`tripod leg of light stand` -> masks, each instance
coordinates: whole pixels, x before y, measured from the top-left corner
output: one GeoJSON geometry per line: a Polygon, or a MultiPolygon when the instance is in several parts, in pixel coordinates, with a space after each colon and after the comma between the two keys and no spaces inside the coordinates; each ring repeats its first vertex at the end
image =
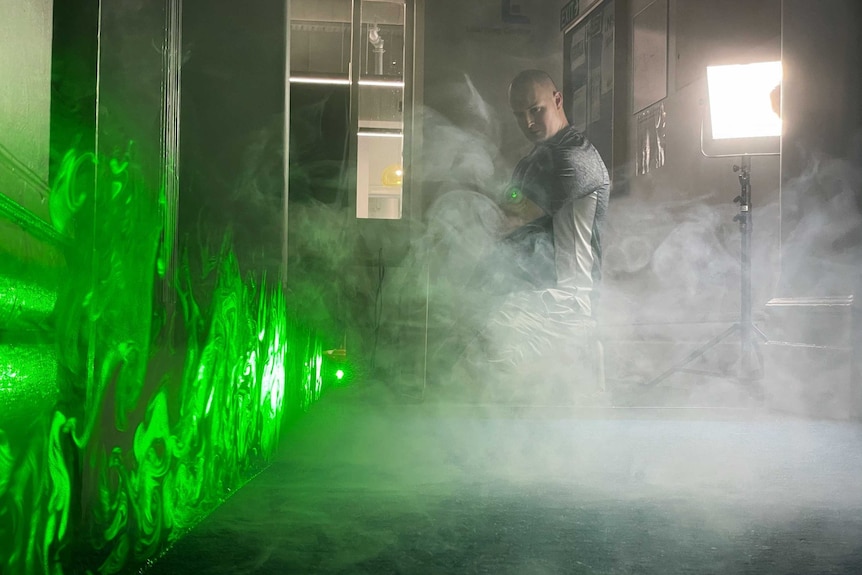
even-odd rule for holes
{"type": "Polygon", "coordinates": [[[685,366],[699,358],[722,341],[731,335],[736,331],[740,329],[741,325],[737,323],[733,325],[726,330],[709,341],[701,347],[694,351],[681,361],[650,381],[642,385],[649,387],[656,385],[674,373],[682,370],[685,366]]]}
{"type": "Polygon", "coordinates": [[[757,366],[754,370],[750,364],[747,372],[742,372],[740,379],[748,383],[761,380],[763,376],[764,363],[763,354],[759,344],[769,342],[768,337],[755,325],[751,323],[750,327],[752,335],[750,342],[750,349],[757,361],[757,366]]]}
{"type": "Polygon", "coordinates": [[[765,343],[769,341],[769,339],[756,325],[752,324],[752,328],[754,333],[758,338],[761,342],[765,343]]]}

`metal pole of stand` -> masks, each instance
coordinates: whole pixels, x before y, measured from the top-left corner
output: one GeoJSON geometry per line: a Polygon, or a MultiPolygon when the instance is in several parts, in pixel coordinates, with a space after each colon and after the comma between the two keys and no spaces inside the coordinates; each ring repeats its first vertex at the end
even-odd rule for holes
{"type": "Polygon", "coordinates": [[[741,349],[740,380],[750,380],[752,376],[752,316],[751,283],[751,192],[750,180],[751,162],[750,156],[743,155],[739,166],[734,166],[734,171],[738,173],[741,193],[734,201],[739,204],[739,213],[734,219],[739,222],[741,241],[741,287],[740,310],[740,329],[741,349]]]}

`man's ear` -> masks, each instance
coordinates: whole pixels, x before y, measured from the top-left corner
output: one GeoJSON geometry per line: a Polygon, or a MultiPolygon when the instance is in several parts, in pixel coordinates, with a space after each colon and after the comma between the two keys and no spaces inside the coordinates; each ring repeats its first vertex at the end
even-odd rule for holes
{"type": "Polygon", "coordinates": [[[556,109],[561,109],[562,107],[562,93],[559,91],[555,91],[553,95],[556,109]]]}

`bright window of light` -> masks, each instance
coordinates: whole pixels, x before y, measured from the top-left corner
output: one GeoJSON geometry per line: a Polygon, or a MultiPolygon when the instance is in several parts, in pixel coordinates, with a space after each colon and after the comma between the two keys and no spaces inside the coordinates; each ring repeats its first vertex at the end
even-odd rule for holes
{"type": "Polygon", "coordinates": [[[713,139],[747,138],[779,136],[781,132],[781,120],[773,105],[774,92],[780,85],[782,77],[782,67],[780,61],[738,65],[710,66],[707,69],[708,93],[713,139]]]}

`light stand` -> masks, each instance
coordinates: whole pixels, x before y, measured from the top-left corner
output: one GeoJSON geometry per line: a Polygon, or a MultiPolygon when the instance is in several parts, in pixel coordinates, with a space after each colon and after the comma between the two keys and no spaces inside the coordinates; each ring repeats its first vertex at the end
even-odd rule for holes
{"type": "Polygon", "coordinates": [[[741,193],[733,201],[739,205],[739,213],[733,218],[739,225],[741,239],[740,262],[740,319],[726,330],[644,385],[653,387],[674,373],[683,372],[724,377],[733,376],[738,382],[749,384],[762,378],[762,356],[758,344],[768,339],[752,320],[751,271],[752,222],[750,177],[752,156],[774,156],[780,154],[770,150],[777,149],[781,131],[780,106],[780,86],[782,70],[780,61],[738,65],[708,66],[706,71],[711,113],[711,136],[713,140],[725,140],[733,146],[734,150],[745,149],[747,153],[707,154],[704,148],[704,121],[701,125],[700,143],[703,156],[711,158],[741,158],[741,162],[732,168],[738,175],[741,193]],[[738,332],[740,340],[740,358],[735,374],[719,374],[687,367],[721,342],[738,332]],[[760,144],[766,144],[770,151],[753,152],[760,144]]]}
{"type": "MultiPolygon", "coordinates": [[[[726,330],[692,352],[678,363],[645,384],[652,387],[675,373],[691,373],[701,375],[715,375],[721,377],[727,377],[732,374],[710,372],[702,370],[690,369],[686,367],[723,341],[738,332],[740,336],[740,360],[735,379],[741,383],[751,383],[762,378],[762,355],[758,346],[758,341],[766,342],[768,338],[752,321],[751,274],[751,239],[752,227],[750,174],[751,170],[751,155],[742,155],[740,164],[733,167],[734,172],[738,173],[741,194],[733,200],[739,205],[739,212],[733,219],[739,223],[741,241],[740,264],[741,273],[740,294],[740,319],[726,330]],[[753,354],[757,359],[757,369],[753,368],[753,354]]],[[[705,157],[728,157],[707,155],[701,148],[705,157]]]]}

